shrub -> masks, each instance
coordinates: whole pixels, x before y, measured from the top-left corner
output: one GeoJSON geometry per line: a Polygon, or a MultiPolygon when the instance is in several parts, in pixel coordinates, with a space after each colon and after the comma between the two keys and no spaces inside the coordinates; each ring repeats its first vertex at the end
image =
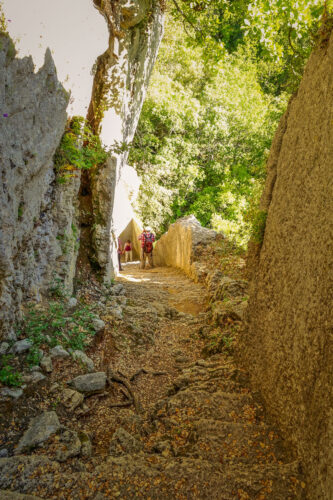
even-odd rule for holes
{"type": "Polygon", "coordinates": [[[22,380],[21,376],[9,363],[12,358],[11,354],[6,356],[2,356],[0,363],[1,368],[0,369],[0,382],[5,385],[12,386],[20,386],[22,382],[22,380]]]}
{"type": "Polygon", "coordinates": [[[69,122],[54,157],[54,162],[57,173],[57,182],[61,184],[66,182],[77,175],[74,171],[83,170],[96,168],[104,163],[108,156],[108,152],[103,146],[99,137],[93,134],[89,126],[83,117],[75,116],[69,122]]]}

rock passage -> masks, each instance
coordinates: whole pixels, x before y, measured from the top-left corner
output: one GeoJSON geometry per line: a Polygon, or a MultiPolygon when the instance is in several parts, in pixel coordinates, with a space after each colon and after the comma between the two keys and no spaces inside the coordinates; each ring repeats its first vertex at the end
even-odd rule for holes
{"type": "MultiPolygon", "coordinates": [[[[180,271],[168,267],[142,271],[132,264],[126,266],[120,280],[124,288],[123,319],[117,319],[91,355],[97,372],[106,372],[109,383],[103,394],[87,417],[79,418],[83,397],[71,409],[71,430],[61,427],[57,434],[42,445],[29,451],[0,459],[0,488],[48,499],[175,499],[258,499],[302,499],[305,485],[299,473],[299,464],[289,456],[278,433],[267,423],[263,409],[246,385],[246,374],[236,365],[229,344],[213,355],[202,357],[210,333],[216,330],[206,288],[193,282],[180,271]],[[112,406],[115,402],[114,388],[122,385],[118,380],[124,380],[135,396],[137,406],[127,392],[118,408],[112,406]],[[82,453],[84,439],[91,440],[89,452],[82,453]],[[114,353],[106,352],[113,337],[114,353]]],[[[244,294],[244,285],[228,282],[228,289],[244,294]]],[[[235,318],[226,300],[226,317],[235,318]]],[[[108,326],[108,315],[102,316],[108,326]]]]}

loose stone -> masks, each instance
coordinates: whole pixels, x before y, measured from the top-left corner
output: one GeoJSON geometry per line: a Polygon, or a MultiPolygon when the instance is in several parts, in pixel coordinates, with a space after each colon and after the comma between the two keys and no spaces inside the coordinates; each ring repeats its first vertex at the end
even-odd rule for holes
{"type": "Polygon", "coordinates": [[[51,435],[57,432],[60,428],[60,423],[56,413],[53,411],[49,412],[46,412],[32,419],[29,426],[28,430],[24,434],[19,443],[15,451],[15,455],[20,453],[31,449],[46,441],[51,435]]]}

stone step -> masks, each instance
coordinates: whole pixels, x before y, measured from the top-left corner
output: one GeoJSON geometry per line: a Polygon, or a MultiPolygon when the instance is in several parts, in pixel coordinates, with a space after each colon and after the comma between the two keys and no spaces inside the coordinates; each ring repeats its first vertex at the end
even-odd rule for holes
{"type": "MultiPolygon", "coordinates": [[[[188,416],[204,418],[235,422],[255,422],[260,416],[261,409],[253,400],[249,394],[222,392],[224,391],[217,391],[211,394],[207,394],[204,390],[199,390],[194,391],[190,388],[179,392],[167,400],[164,410],[167,417],[188,416]]],[[[159,413],[163,412],[163,407],[159,413]]]]}
{"type": "Polygon", "coordinates": [[[298,463],[283,465],[268,465],[252,467],[240,465],[234,466],[228,466],[213,464],[207,461],[190,458],[176,458],[172,460],[157,456],[140,456],[127,455],[117,458],[111,458],[96,471],[96,476],[106,477],[112,487],[111,491],[115,496],[126,499],[141,497],[162,500],[167,500],[176,498],[194,500],[200,499],[229,500],[241,499],[246,500],[271,498],[275,500],[290,500],[302,498],[303,490],[301,482],[297,479],[298,469],[298,463]]]}
{"type": "Polygon", "coordinates": [[[167,458],[157,455],[149,455],[141,453],[108,458],[100,464],[87,468],[80,462],[72,471],[70,467],[61,470],[58,463],[52,462],[42,457],[32,457],[19,456],[0,460],[0,488],[11,488],[18,492],[30,493],[39,490],[44,498],[62,498],[66,499],[79,498],[95,499],[97,494],[102,498],[120,498],[124,499],[149,498],[156,500],[182,499],[187,500],[207,499],[219,500],[252,499],[261,500],[270,498],[276,500],[299,500],[303,498],[303,489],[305,485],[298,479],[298,463],[250,466],[239,464],[235,466],[209,462],[205,460],[185,457],[167,458]],[[80,465],[80,474],[76,471],[80,465]]]}
{"type": "Polygon", "coordinates": [[[245,464],[275,464],[283,460],[285,450],[283,449],[282,442],[278,435],[262,423],[258,424],[244,424],[205,419],[193,420],[187,428],[188,437],[186,443],[177,450],[177,455],[182,454],[210,461],[226,464],[244,463],[245,464]]]}
{"type": "Polygon", "coordinates": [[[184,389],[189,388],[194,391],[205,391],[208,393],[212,393],[218,391],[228,392],[233,393],[249,393],[249,389],[244,389],[243,386],[236,381],[231,378],[221,377],[211,378],[206,376],[201,378],[195,377],[191,377],[185,374],[181,374],[173,383],[173,386],[168,392],[169,395],[174,395],[179,391],[184,389]]]}

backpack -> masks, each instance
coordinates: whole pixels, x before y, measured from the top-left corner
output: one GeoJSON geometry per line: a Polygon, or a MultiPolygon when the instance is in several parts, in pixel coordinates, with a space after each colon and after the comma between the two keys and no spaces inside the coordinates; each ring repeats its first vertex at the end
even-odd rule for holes
{"type": "Polygon", "coordinates": [[[153,237],[152,233],[150,233],[144,235],[144,252],[147,253],[151,253],[153,249],[153,237]]]}

